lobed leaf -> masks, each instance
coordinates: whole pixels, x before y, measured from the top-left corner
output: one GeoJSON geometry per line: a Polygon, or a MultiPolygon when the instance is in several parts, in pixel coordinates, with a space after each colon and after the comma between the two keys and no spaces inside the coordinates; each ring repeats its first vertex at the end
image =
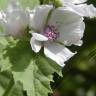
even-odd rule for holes
{"type": "Polygon", "coordinates": [[[24,90],[27,91],[28,96],[48,96],[48,93],[51,92],[52,92],[50,86],[50,81],[52,81],[53,76],[51,75],[55,72],[56,72],[61,75],[61,67],[59,66],[54,62],[45,57],[42,53],[43,52],[36,54],[33,52],[32,52],[29,42],[25,41],[19,41],[6,40],[8,41],[4,40],[8,43],[6,43],[6,48],[5,45],[2,45],[3,49],[2,47],[1,56],[2,57],[0,61],[1,63],[1,61],[4,63],[2,64],[0,63],[1,64],[1,69],[4,70],[12,70],[10,71],[14,74],[13,75],[15,82],[19,82],[18,81],[22,83],[23,85],[24,90]],[[12,42],[14,41],[14,43],[12,42]]]}

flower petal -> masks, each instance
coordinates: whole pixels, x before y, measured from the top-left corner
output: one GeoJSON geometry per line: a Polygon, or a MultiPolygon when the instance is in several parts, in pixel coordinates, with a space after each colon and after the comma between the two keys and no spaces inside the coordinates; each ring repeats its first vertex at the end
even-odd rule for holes
{"type": "MultiPolygon", "coordinates": [[[[84,43],[83,42],[82,40],[77,40],[79,41],[74,41],[74,46],[75,45],[80,46],[84,43]]],[[[71,46],[73,44],[72,40],[71,42],[67,41],[66,41],[65,40],[64,45],[71,46]]]]}
{"type": "Polygon", "coordinates": [[[48,14],[53,7],[54,6],[48,5],[43,5],[39,6],[34,10],[33,14],[34,14],[32,19],[31,17],[30,25],[33,29],[38,30],[40,33],[43,29],[44,31],[44,28],[48,14]]]}
{"type": "Polygon", "coordinates": [[[75,53],[73,53],[65,47],[62,45],[54,43],[50,44],[44,47],[44,51],[45,55],[54,61],[58,64],[63,67],[64,66],[64,62],[71,58],[75,53]]]}
{"type": "Polygon", "coordinates": [[[9,12],[13,12],[15,10],[20,10],[21,8],[19,0],[9,0],[7,10],[5,11],[9,12]]]}
{"type": "Polygon", "coordinates": [[[96,17],[96,9],[91,3],[90,5],[84,4],[77,5],[69,3],[66,5],[69,6],[71,8],[72,8],[73,11],[82,16],[86,17],[90,17],[91,18],[96,17]]]}
{"type": "Polygon", "coordinates": [[[84,24],[82,16],[79,15],[71,10],[69,9],[71,8],[60,7],[62,8],[58,8],[54,11],[53,12],[49,21],[49,26],[51,24],[55,26],[60,34],[59,33],[58,41],[66,43],[65,42],[69,43],[78,45],[77,44],[77,43],[83,36],[84,31],[85,27],[85,24],[84,24]]]}
{"type": "Polygon", "coordinates": [[[7,16],[7,20],[6,24],[5,28],[6,26],[6,33],[8,33],[12,36],[15,37],[22,37],[25,33],[26,35],[25,30],[27,28],[28,24],[29,21],[28,16],[25,12],[21,11],[16,11],[18,12],[15,11],[11,13],[10,16],[7,16]]]}
{"type": "Polygon", "coordinates": [[[26,32],[25,32],[27,27],[29,23],[29,13],[21,8],[22,7],[17,7],[19,6],[17,1],[16,3],[15,0],[8,0],[10,1],[7,8],[5,9],[7,10],[1,11],[1,15],[2,15],[0,19],[1,24],[4,28],[5,34],[12,36],[16,38],[20,38],[24,36],[25,36],[26,32]]]}
{"type": "Polygon", "coordinates": [[[83,3],[88,1],[86,0],[70,0],[73,2],[71,3],[78,4],[83,3]]]}
{"type": "Polygon", "coordinates": [[[47,41],[48,39],[48,38],[41,34],[36,33],[32,33],[32,35],[36,40],[41,41],[47,41]]]}
{"type": "Polygon", "coordinates": [[[30,41],[31,47],[33,51],[37,53],[38,52],[40,51],[41,47],[41,42],[40,42],[34,39],[36,38],[32,37],[30,41]]]}
{"type": "Polygon", "coordinates": [[[64,6],[65,4],[66,3],[71,3],[78,4],[86,2],[88,0],[60,0],[63,4],[64,6]]]}

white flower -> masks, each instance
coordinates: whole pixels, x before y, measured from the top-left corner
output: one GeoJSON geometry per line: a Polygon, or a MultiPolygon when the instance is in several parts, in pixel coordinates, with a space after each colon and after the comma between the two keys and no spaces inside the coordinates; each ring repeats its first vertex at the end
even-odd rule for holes
{"type": "Polygon", "coordinates": [[[88,1],[86,0],[60,0],[63,5],[63,6],[67,6],[68,7],[72,10],[76,12],[78,14],[82,16],[89,17],[91,18],[96,17],[96,9],[92,4],[88,5],[84,3],[88,1]]]}
{"type": "Polygon", "coordinates": [[[33,27],[34,31],[31,31],[32,37],[30,41],[32,49],[36,53],[40,51],[41,47],[44,47],[44,54],[48,57],[55,61],[56,62],[61,66],[64,66],[64,62],[68,60],[70,58],[77,53],[73,53],[64,45],[72,45],[70,44],[81,45],[82,43],[81,38],[83,37],[84,29],[85,29],[85,25],[83,21],[83,17],[74,12],[68,8],[62,7],[55,9],[52,6],[48,5],[41,5],[36,8],[33,13],[33,17],[31,13],[31,20],[30,24],[32,29],[33,27]]]}
{"type": "Polygon", "coordinates": [[[22,37],[27,33],[25,32],[29,23],[29,14],[26,10],[24,11],[19,5],[19,3],[13,0],[10,0],[9,4],[8,5],[8,6],[5,11],[1,10],[0,13],[0,27],[1,25],[4,29],[4,33],[3,31],[4,35],[8,36],[12,36],[16,38],[18,38],[22,37]]]}

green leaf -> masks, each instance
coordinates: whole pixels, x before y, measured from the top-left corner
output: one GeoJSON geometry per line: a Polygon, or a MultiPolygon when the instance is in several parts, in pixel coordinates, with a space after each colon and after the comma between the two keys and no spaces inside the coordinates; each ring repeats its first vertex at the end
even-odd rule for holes
{"type": "Polygon", "coordinates": [[[5,91],[3,95],[4,96],[24,96],[22,84],[18,82],[16,83],[12,82],[14,81],[12,80],[11,79],[7,89],[5,91]]]}
{"type": "Polygon", "coordinates": [[[9,81],[10,80],[8,76],[5,76],[8,74],[4,73],[0,73],[0,96],[2,96],[8,85],[9,81]]]}
{"type": "Polygon", "coordinates": [[[28,7],[33,8],[38,5],[39,5],[39,0],[20,0],[21,3],[23,7],[28,7]]]}
{"type": "Polygon", "coordinates": [[[10,39],[8,38],[4,39],[6,38],[0,37],[0,63],[1,71],[3,71],[9,69],[10,69],[11,66],[10,61],[8,57],[5,59],[4,55],[6,52],[6,47],[10,46],[11,47],[15,45],[17,41],[16,41],[11,38],[10,39]],[[14,43],[13,44],[13,42],[14,42],[14,43]]]}
{"type": "MultiPolygon", "coordinates": [[[[39,0],[16,0],[20,2],[20,4],[24,7],[22,8],[28,7],[33,8],[37,5],[39,4],[39,0]]],[[[6,7],[10,0],[0,0],[0,9],[4,9],[6,7]]]]}
{"type": "Polygon", "coordinates": [[[0,9],[1,9],[5,8],[7,4],[7,0],[0,0],[0,9]]]}
{"type": "Polygon", "coordinates": [[[1,72],[0,75],[0,96],[24,96],[23,93],[22,87],[18,81],[15,85],[14,83],[12,79],[11,81],[12,75],[8,73],[10,72],[5,71],[7,72],[1,72]]]}
{"type": "Polygon", "coordinates": [[[25,41],[18,41],[18,40],[16,41],[12,39],[7,39],[7,40],[3,38],[2,38],[0,42],[0,48],[1,46],[0,51],[1,49],[0,54],[1,59],[0,61],[1,69],[4,70],[10,70],[13,74],[13,75],[15,82],[19,82],[18,81],[22,83],[23,85],[24,90],[26,90],[28,95],[29,96],[48,96],[48,93],[52,91],[50,87],[50,81],[54,80],[53,79],[53,75],[51,75],[55,72],[57,72],[60,76],[61,74],[61,67],[51,60],[45,57],[42,53],[42,52],[37,54],[32,51],[31,47],[29,42],[25,41]]]}

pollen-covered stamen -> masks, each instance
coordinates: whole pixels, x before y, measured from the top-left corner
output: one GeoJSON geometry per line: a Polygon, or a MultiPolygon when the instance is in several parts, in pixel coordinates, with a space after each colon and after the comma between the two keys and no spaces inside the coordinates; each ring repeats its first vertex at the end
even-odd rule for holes
{"type": "Polygon", "coordinates": [[[58,33],[57,30],[54,26],[50,26],[48,25],[45,29],[43,33],[44,37],[45,35],[49,40],[53,40],[52,41],[57,39],[59,35],[59,31],[58,33]]]}

